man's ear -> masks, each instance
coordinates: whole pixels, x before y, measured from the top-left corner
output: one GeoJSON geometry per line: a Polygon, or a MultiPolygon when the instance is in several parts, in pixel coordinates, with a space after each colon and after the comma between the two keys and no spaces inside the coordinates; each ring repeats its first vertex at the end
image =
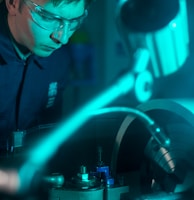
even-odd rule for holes
{"type": "Polygon", "coordinates": [[[9,14],[12,15],[16,15],[17,11],[18,12],[20,0],[5,0],[8,11],[9,14]]]}

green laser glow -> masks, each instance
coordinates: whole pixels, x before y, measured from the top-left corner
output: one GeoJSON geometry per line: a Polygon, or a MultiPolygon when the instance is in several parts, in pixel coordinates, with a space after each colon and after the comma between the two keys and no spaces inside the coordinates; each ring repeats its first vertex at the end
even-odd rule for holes
{"type": "Polygon", "coordinates": [[[144,125],[153,125],[154,123],[154,121],[146,114],[141,111],[139,111],[139,110],[127,107],[107,107],[109,108],[104,108],[94,111],[92,115],[100,115],[108,113],[117,112],[124,112],[139,118],[146,124],[144,125]]]}
{"type": "Polygon", "coordinates": [[[134,84],[134,77],[133,77],[131,73],[127,74],[123,77],[114,85],[109,89],[84,106],[79,110],[63,124],[56,130],[48,136],[36,147],[32,151],[30,154],[29,161],[33,163],[42,164],[46,162],[56,151],[61,144],[70,137],[72,133],[73,133],[90,118],[91,118],[91,114],[93,111],[98,109],[106,105],[114,100],[118,97],[132,89],[132,88],[134,84]]]}

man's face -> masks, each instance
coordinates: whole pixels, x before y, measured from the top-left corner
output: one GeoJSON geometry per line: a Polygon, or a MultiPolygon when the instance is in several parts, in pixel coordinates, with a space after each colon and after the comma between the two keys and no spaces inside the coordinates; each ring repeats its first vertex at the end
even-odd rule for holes
{"type": "MultiPolygon", "coordinates": [[[[69,30],[64,23],[64,28],[56,30],[56,28],[53,29],[49,27],[48,30],[42,27],[47,22],[43,21],[46,20],[36,13],[39,17],[37,22],[34,19],[30,7],[27,0],[27,2],[22,4],[21,9],[17,8],[14,15],[9,12],[8,19],[9,26],[15,40],[20,44],[26,47],[31,51],[37,55],[43,57],[49,56],[53,51],[61,47],[61,45],[66,44],[71,36],[75,30],[69,30]],[[56,38],[56,34],[58,35],[56,38]]],[[[59,16],[65,19],[69,19],[69,20],[77,18],[84,14],[84,0],[79,1],[81,2],[68,4],[63,3],[55,6],[50,2],[45,1],[47,0],[33,0],[34,3],[41,6],[42,8],[55,16],[59,16]]],[[[13,0],[16,1],[21,1],[19,0],[13,0]]]]}

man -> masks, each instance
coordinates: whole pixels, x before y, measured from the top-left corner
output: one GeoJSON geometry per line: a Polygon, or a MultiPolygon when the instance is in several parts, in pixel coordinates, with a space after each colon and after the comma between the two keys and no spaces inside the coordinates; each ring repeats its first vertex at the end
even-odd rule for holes
{"type": "MultiPolygon", "coordinates": [[[[69,39],[75,31],[79,28],[87,14],[87,8],[92,0],[5,0],[1,0],[0,7],[0,154],[5,151],[10,150],[13,133],[20,132],[44,123],[57,122],[60,116],[62,97],[62,93],[66,87],[70,80],[69,75],[71,61],[68,54],[68,48],[67,44],[69,39]]],[[[6,189],[7,184],[1,178],[0,189],[6,189]]],[[[5,174],[1,170],[0,174],[5,174]]],[[[19,137],[23,137],[22,133],[19,137]]],[[[9,186],[7,189],[9,191],[9,186]]]]}
{"type": "Polygon", "coordinates": [[[80,26],[87,14],[87,8],[92,0],[53,0],[49,1],[45,0],[5,0],[0,3],[0,94],[0,145],[1,149],[5,149],[10,148],[10,137],[14,131],[21,130],[26,130],[30,128],[44,123],[55,122],[59,119],[62,101],[62,92],[70,80],[69,75],[71,61],[68,54],[68,47],[64,44],[67,44],[70,37],[80,26]]]}

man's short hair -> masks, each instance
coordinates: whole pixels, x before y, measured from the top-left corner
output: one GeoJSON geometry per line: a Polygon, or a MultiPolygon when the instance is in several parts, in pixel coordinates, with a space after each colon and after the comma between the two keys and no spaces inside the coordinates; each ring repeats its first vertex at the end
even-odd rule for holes
{"type": "MultiPolygon", "coordinates": [[[[68,4],[71,3],[75,3],[73,2],[77,3],[81,1],[82,0],[49,0],[55,5],[57,5],[63,2],[68,4]]],[[[95,0],[84,0],[85,4],[85,8],[86,7],[93,1],[95,0]]]]}
{"type": "MultiPolygon", "coordinates": [[[[47,0],[51,2],[52,2],[54,6],[60,5],[59,4],[64,2],[66,4],[73,3],[77,3],[83,0],[47,0]]],[[[85,4],[85,8],[87,8],[91,2],[95,1],[93,0],[84,0],[85,4]]],[[[23,5],[25,0],[20,0],[19,10],[21,13],[22,7],[23,5]]],[[[11,2],[14,0],[9,0],[11,4],[11,2]]],[[[1,4],[1,1],[5,1],[4,0],[0,0],[0,2],[1,4]]]]}
{"type": "MultiPolygon", "coordinates": [[[[63,0],[68,3],[77,2],[82,1],[80,0],[63,0]]],[[[84,0],[87,7],[93,0],[84,0]]],[[[61,0],[50,0],[54,2],[57,1],[55,2],[60,1],[61,3],[61,0]]]]}
{"type": "MultiPolygon", "coordinates": [[[[56,6],[64,1],[64,3],[68,3],[66,4],[70,3],[74,3],[75,2],[76,3],[77,1],[77,3],[81,1],[82,0],[50,0],[55,6],[56,4],[56,6]]],[[[93,1],[95,0],[84,0],[85,4],[85,7],[89,6],[89,4],[93,1]]],[[[26,0],[20,0],[20,4],[22,5],[22,2],[26,0]]],[[[4,1],[2,0],[0,0],[0,3],[4,1]]],[[[13,0],[10,0],[11,3],[13,0]]],[[[21,6],[20,7],[21,9],[21,6]]]]}

